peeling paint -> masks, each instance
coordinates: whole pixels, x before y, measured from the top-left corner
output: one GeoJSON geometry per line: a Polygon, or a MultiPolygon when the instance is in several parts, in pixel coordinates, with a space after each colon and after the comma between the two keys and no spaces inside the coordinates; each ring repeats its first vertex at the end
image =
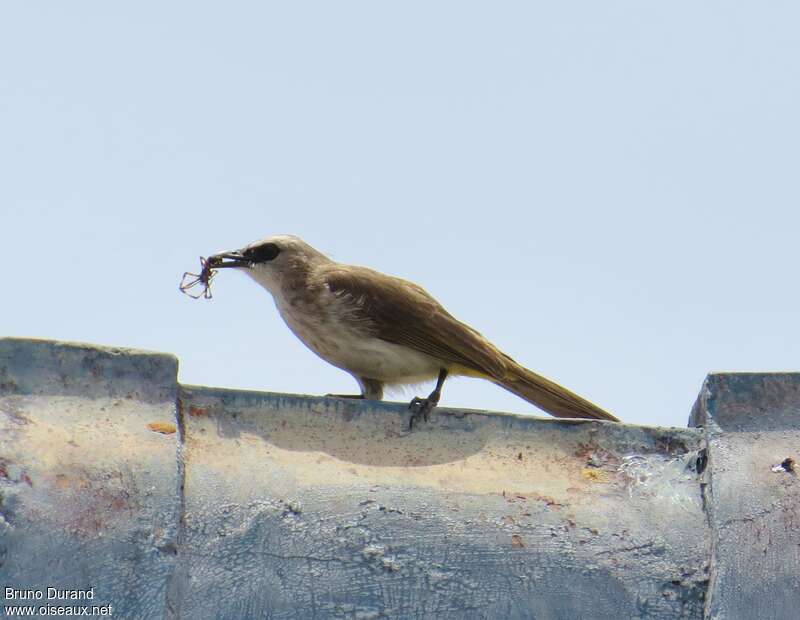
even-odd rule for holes
{"type": "Polygon", "coordinates": [[[171,434],[176,433],[177,429],[176,425],[171,422],[151,422],[146,425],[152,431],[163,434],[171,434]]]}
{"type": "Polygon", "coordinates": [[[733,609],[797,609],[800,487],[785,459],[796,457],[800,380],[796,375],[715,377],[705,385],[692,417],[703,429],[664,429],[437,408],[426,425],[408,433],[406,405],[179,386],[173,356],[65,343],[0,339],[0,582],[23,588],[39,581],[61,588],[91,587],[124,617],[429,618],[692,618],[735,617],[733,609]]]}

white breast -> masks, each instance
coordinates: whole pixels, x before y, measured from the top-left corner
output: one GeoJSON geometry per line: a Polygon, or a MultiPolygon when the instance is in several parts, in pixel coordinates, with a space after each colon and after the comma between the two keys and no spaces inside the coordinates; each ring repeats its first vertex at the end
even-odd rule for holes
{"type": "Polygon", "coordinates": [[[441,366],[440,362],[425,354],[404,346],[393,344],[368,335],[350,323],[341,320],[347,309],[340,298],[327,291],[322,291],[323,297],[313,304],[304,304],[295,300],[293,304],[281,294],[273,294],[278,310],[288,326],[301,341],[324,360],[354,375],[378,380],[388,384],[406,384],[419,383],[436,377],[441,366]]]}

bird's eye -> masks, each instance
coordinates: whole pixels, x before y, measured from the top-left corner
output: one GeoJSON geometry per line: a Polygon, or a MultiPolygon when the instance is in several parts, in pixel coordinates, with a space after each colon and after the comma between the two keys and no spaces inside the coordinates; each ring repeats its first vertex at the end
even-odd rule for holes
{"type": "Polygon", "coordinates": [[[245,258],[252,262],[257,263],[267,262],[272,260],[277,257],[280,252],[280,248],[275,243],[266,243],[248,249],[244,251],[245,258]]]}

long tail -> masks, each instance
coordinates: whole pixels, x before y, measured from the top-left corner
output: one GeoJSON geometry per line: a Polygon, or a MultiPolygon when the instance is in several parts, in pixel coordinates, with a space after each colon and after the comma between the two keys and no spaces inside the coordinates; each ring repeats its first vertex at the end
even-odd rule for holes
{"type": "Polygon", "coordinates": [[[515,363],[510,373],[501,380],[491,379],[497,384],[554,416],[564,418],[585,418],[607,420],[619,423],[619,419],[592,403],[550,380],[531,371],[515,363]]]}

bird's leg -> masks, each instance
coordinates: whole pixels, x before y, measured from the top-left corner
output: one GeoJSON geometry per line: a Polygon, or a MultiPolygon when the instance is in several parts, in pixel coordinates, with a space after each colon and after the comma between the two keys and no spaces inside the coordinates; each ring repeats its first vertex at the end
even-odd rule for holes
{"type": "Polygon", "coordinates": [[[442,387],[448,375],[448,371],[442,367],[439,372],[435,389],[431,393],[427,398],[421,398],[417,397],[413,398],[409,405],[409,409],[411,412],[411,417],[409,423],[409,430],[413,430],[413,425],[421,419],[428,421],[430,412],[434,409],[440,400],[442,387]]]}
{"type": "Polygon", "coordinates": [[[356,399],[381,400],[383,395],[383,383],[377,380],[365,377],[356,376],[355,377],[359,384],[362,393],[358,395],[336,394],[327,394],[328,397],[356,399]]]}
{"type": "Polygon", "coordinates": [[[383,382],[373,379],[365,377],[356,377],[362,392],[362,398],[370,400],[381,400],[383,397],[383,382]]]}
{"type": "Polygon", "coordinates": [[[327,394],[324,396],[331,396],[334,398],[362,398],[368,400],[381,400],[383,397],[383,382],[376,379],[371,379],[368,377],[356,377],[353,375],[358,383],[358,385],[361,389],[361,394],[327,394]]]}

